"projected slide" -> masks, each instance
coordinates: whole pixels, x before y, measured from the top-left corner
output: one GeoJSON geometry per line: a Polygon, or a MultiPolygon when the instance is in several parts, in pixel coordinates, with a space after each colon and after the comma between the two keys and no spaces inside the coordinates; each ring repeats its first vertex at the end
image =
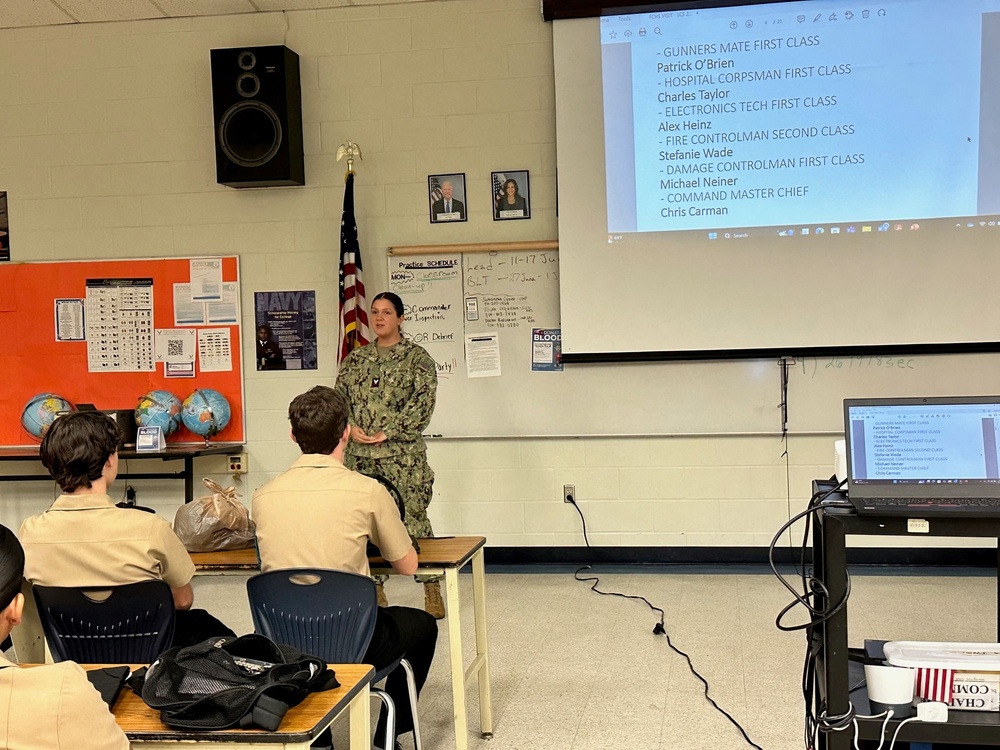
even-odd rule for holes
{"type": "Polygon", "coordinates": [[[769,233],[856,232],[919,228],[919,222],[932,219],[966,219],[1000,216],[1000,94],[993,71],[1000,69],[1000,0],[964,0],[947,4],[930,0],[891,0],[881,3],[790,3],[603,17],[600,24],[609,233],[768,228],[769,233]]]}

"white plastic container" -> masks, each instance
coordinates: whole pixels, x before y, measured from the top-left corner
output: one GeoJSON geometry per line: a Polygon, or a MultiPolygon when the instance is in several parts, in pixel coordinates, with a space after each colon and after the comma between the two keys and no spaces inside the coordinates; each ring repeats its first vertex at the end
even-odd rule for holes
{"type": "Polygon", "coordinates": [[[884,649],[886,659],[891,665],[917,668],[916,693],[921,699],[943,701],[956,710],[1000,711],[1000,643],[963,643],[899,641],[886,643],[884,649]]]}

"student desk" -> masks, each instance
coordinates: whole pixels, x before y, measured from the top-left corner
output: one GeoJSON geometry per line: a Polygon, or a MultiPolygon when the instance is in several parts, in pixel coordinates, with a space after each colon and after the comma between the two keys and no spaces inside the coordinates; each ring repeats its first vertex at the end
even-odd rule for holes
{"type": "MultiPolygon", "coordinates": [[[[418,574],[443,574],[445,578],[447,620],[449,636],[456,740],[456,750],[468,750],[468,737],[466,698],[466,682],[474,676],[478,680],[481,736],[489,739],[493,733],[485,595],[485,571],[483,553],[486,537],[441,537],[435,538],[419,539],[418,574]],[[460,621],[459,570],[470,562],[472,566],[474,618],[476,646],[476,655],[468,667],[464,666],[460,621]]],[[[383,558],[374,557],[369,560],[372,573],[390,574],[394,571],[383,558]]]]}
{"type": "Polygon", "coordinates": [[[214,552],[189,552],[190,557],[196,568],[196,575],[231,575],[260,572],[260,560],[255,546],[250,548],[238,550],[229,550],[214,552]]]}
{"type": "MultiPolygon", "coordinates": [[[[277,731],[273,732],[258,729],[242,730],[190,731],[170,728],[160,721],[159,712],[149,707],[129,688],[124,688],[112,711],[116,721],[128,737],[133,750],[176,750],[183,743],[190,747],[192,743],[228,750],[307,750],[314,739],[347,709],[350,717],[350,750],[367,750],[371,749],[369,689],[375,670],[369,665],[330,665],[336,675],[341,687],[325,692],[311,693],[298,705],[289,709],[277,731]]],[[[88,669],[98,665],[83,665],[88,669]]]]}
{"type": "MultiPolygon", "coordinates": [[[[486,614],[485,571],[483,553],[486,537],[438,537],[418,540],[419,546],[418,565],[420,574],[443,574],[445,578],[445,592],[450,649],[456,741],[457,750],[468,750],[468,737],[466,694],[467,681],[476,676],[479,688],[480,730],[483,737],[491,737],[493,729],[486,614]],[[467,668],[464,664],[460,618],[459,570],[471,562],[473,582],[473,607],[476,647],[476,655],[467,668]]],[[[199,574],[237,574],[260,569],[256,549],[206,553],[190,553],[199,574]]],[[[372,557],[369,561],[372,572],[390,574],[395,572],[382,557],[372,557]]]]}
{"type": "MultiPolygon", "coordinates": [[[[124,479],[178,479],[184,481],[184,500],[186,504],[194,499],[194,489],[195,485],[193,463],[196,457],[211,455],[225,455],[242,452],[243,443],[218,443],[209,445],[188,445],[184,446],[168,445],[165,450],[137,452],[133,449],[123,449],[118,452],[122,471],[117,477],[124,479]],[[176,472],[156,472],[131,474],[124,471],[129,460],[161,459],[163,461],[183,461],[183,470],[176,472]]],[[[39,462],[39,452],[37,448],[0,448],[0,462],[39,462]]],[[[46,474],[35,473],[14,475],[0,474],[0,481],[54,481],[46,474]]]]}

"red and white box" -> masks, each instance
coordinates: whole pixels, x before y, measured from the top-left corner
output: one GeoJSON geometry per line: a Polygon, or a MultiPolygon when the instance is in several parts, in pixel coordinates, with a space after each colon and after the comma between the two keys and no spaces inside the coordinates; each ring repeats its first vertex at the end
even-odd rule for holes
{"type": "Polygon", "coordinates": [[[886,660],[894,666],[911,667],[917,670],[916,695],[923,700],[944,702],[955,710],[1000,711],[1000,643],[964,643],[895,641],[886,643],[884,649],[886,660]]]}

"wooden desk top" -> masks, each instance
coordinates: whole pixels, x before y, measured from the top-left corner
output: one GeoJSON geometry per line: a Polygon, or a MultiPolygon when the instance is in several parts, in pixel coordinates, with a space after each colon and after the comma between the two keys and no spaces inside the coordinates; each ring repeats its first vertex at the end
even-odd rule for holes
{"type": "Polygon", "coordinates": [[[197,569],[201,571],[226,570],[246,570],[255,571],[261,569],[256,547],[241,550],[229,550],[214,552],[189,552],[190,556],[197,569]]]}
{"type": "MultiPolygon", "coordinates": [[[[298,705],[289,709],[276,733],[260,729],[238,729],[207,731],[191,731],[170,728],[160,721],[159,712],[149,707],[128,687],[123,689],[112,710],[117,723],[131,741],[182,741],[244,743],[284,741],[290,743],[300,743],[313,740],[374,676],[374,669],[369,665],[331,665],[341,686],[326,692],[311,693],[298,705]]],[[[101,665],[82,665],[86,669],[97,668],[101,665]]],[[[135,669],[141,665],[131,665],[135,669]]]]}
{"type": "MultiPolygon", "coordinates": [[[[418,567],[461,567],[471,558],[473,554],[485,545],[486,538],[479,536],[458,536],[452,537],[421,538],[417,540],[420,547],[418,562],[418,567]]],[[[381,557],[369,557],[370,568],[383,568],[390,567],[389,563],[381,557]]]]}
{"type": "MultiPolygon", "coordinates": [[[[419,539],[420,551],[417,564],[422,567],[460,567],[466,564],[473,554],[485,545],[486,538],[479,536],[460,536],[419,539]]],[[[203,553],[189,553],[197,569],[203,572],[226,570],[259,570],[260,566],[256,548],[250,549],[203,553]]],[[[371,568],[387,568],[391,565],[381,557],[372,557],[369,561],[371,568]]]]}

